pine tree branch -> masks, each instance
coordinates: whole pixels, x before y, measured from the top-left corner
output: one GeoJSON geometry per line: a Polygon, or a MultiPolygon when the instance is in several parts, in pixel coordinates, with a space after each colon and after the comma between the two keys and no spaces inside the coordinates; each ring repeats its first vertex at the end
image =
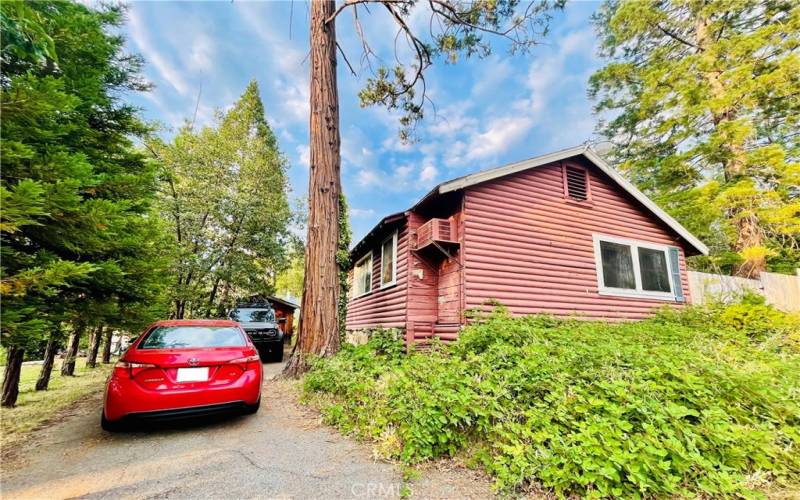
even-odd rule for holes
{"type": "Polygon", "coordinates": [[[690,42],[675,33],[672,32],[661,26],[661,25],[657,23],[653,26],[655,27],[664,34],[676,41],[688,46],[696,49],[703,52],[703,49],[697,45],[690,42]]]}

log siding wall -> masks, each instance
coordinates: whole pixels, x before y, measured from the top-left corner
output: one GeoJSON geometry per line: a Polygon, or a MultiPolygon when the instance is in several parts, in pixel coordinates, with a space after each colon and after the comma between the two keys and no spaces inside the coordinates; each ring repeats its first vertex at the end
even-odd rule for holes
{"type": "Polygon", "coordinates": [[[516,314],[544,313],[614,319],[639,319],[648,316],[653,308],[674,302],[640,298],[628,298],[600,295],[598,290],[593,240],[594,233],[680,247],[681,284],[686,301],[690,300],[683,247],[677,236],[626,194],[599,170],[585,163],[579,163],[588,169],[590,199],[582,203],[565,199],[561,163],[532,169],[468,188],[465,193],[464,254],[465,308],[487,308],[487,300],[497,300],[516,314]]]}
{"type": "MultiPolygon", "coordinates": [[[[371,250],[373,263],[372,280],[372,289],[369,293],[355,298],[351,296],[348,303],[346,326],[347,330],[355,330],[378,327],[391,328],[405,328],[406,322],[406,312],[408,269],[408,224],[403,224],[398,230],[396,280],[395,284],[384,288],[380,288],[381,252],[380,246],[382,239],[377,241],[371,250]]],[[[361,254],[358,259],[365,255],[361,254]]],[[[387,233],[385,237],[392,233],[387,233]]]]}

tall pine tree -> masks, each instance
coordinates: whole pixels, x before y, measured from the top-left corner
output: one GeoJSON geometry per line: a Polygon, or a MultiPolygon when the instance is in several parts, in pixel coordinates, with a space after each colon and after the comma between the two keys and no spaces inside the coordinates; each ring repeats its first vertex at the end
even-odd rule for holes
{"type": "Polygon", "coordinates": [[[612,158],[636,183],[711,246],[711,262],[740,276],[752,277],[767,269],[791,271],[800,264],[800,61],[800,3],[793,0],[743,1],[735,2],[651,0],[608,0],[595,16],[607,65],[592,76],[590,94],[597,98],[596,110],[609,119],[601,124],[601,130],[614,144],[612,158]]]}
{"type": "Polygon", "coordinates": [[[24,352],[37,348],[61,328],[62,322],[70,322],[76,335],[97,323],[97,311],[115,311],[127,288],[126,273],[151,261],[152,253],[145,250],[160,237],[153,229],[156,218],[151,216],[151,204],[155,190],[155,169],[132,146],[131,137],[146,132],[134,108],[120,101],[123,92],[147,90],[140,76],[141,59],[123,52],[124,39],[111,32],[121,25],[123,11],[118,7],[89,8],[75,2],[2,2],[2,77],[0,84],[2,112],[2,172],[0,182],[2,197],[2,342],[10,357],[3,385],[3,406],[15,405],[19,371],[24,352]]]}

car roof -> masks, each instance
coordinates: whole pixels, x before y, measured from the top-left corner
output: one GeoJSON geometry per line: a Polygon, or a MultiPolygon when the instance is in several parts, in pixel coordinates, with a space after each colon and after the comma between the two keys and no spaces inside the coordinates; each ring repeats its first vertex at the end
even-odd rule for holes
{"type": "Polygon", "coordinates": [[[159,326],[218,326],[222,327],[227,326],[239,326],[238,322],[227,320],[205,319],[182,319],[180,320],[166,320],[155,322],[153,325],[154,327],[159,326]]]}

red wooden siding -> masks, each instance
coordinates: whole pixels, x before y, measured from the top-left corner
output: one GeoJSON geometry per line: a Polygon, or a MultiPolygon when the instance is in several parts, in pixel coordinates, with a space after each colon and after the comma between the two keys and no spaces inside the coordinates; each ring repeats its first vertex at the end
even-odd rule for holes
{"type": "Polygon", "coordinates": [[[566,201],[561,163],[540,167],[467,188],[465,194],[464,252],[465,308],[485,307],[486,300],[498,300],[516,314],[544,313],[616,319],[643,318],[654,308],[672,302],[646,299],[598,295],[593,239],[595,233],[680,247],[681,286],[685,297],[690,300],[683,249],[678,237],[623,192],[616,184],[587,162],[581,162],[589,171],[589,200],[584,202],[566,201]]]}
{"type": "MultiPolygon", "coordinates": [[[[437,319],[437,269],[421,258],[412,250],[410,245],[406,257],[410,265],[411,271],[408,283],[407,314],[409,322],[435,323],[437,319]]],[[[409,213],[408,224],[412,243],[417,237],[417,229],[427,221],[417,213],[409,213]]]]}
{"type": "MultiPolygon", "coordinates": [[[[376,242],[372,249],[373,267],[371,292],[356,298],[350,298],[348,305],[346,328],[352,330],[377,327],[394,328],[404,328],[406,324],[406,311],[408,267],[408,226],[404,223],[398,230],[396,281],[394,285],[381,289],[380,284],[381,257],[380,246],[381,238],[376,242]]],[[[364,254],[357,257],[359,260],[364,254]]]]}
{"type": "MultiPolygon", "coordinates": [[[[452,257],[443,259],[439,264],[438,268],[437,301],[438,310],[437,317],[439,323],[461,323],[461,312],[462,285],[461,281],[462,267],[460,247],[451,252],[452,257]]],[[[452,242],[460,239],[459,230],[460,212],[449,218],[452,242]]]]}

